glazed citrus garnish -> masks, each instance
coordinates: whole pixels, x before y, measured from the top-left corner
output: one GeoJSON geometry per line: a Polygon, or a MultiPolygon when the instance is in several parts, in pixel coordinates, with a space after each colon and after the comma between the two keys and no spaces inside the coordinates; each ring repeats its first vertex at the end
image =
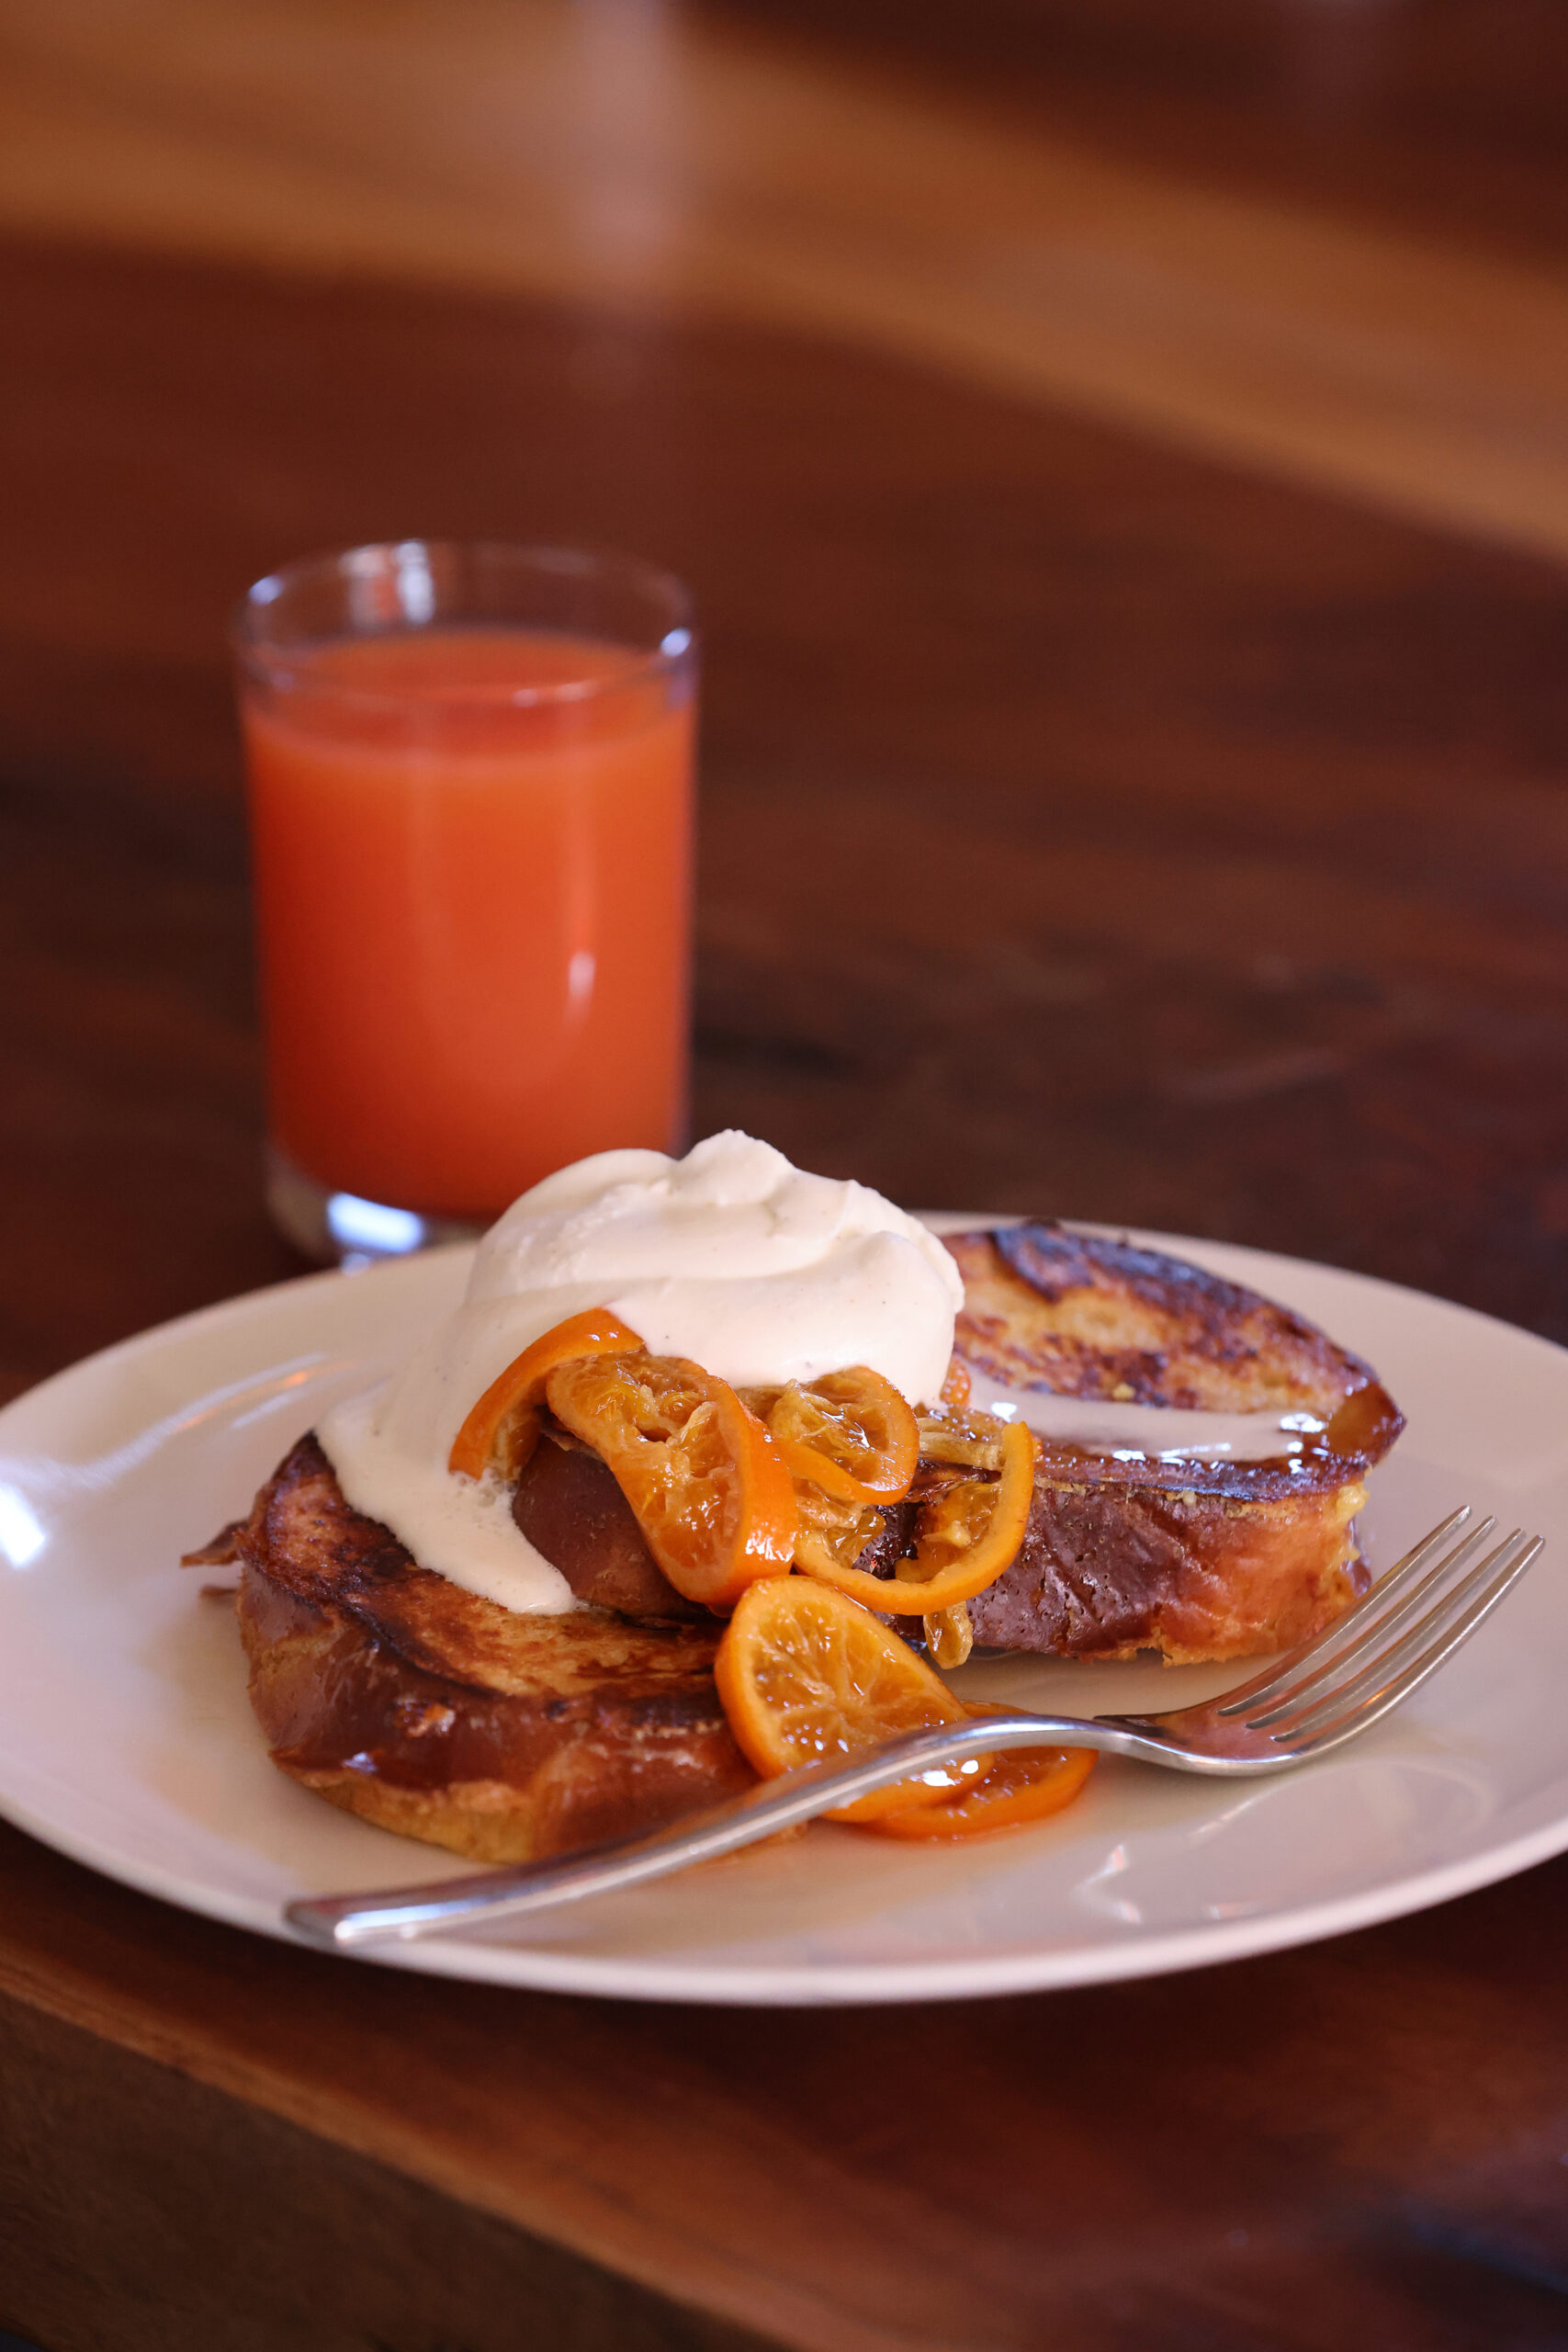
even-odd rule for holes
{"type": "Polygon", "coordinates": [[[960,1602],[922,1618],[922,1625],[928,1654],[938,1668],[950,1670],[963,1665],[970,1656],[973,1645],[973,1630],[966,1602],[960,1602]]]}
{"type": "MultiPolygon", "coordinates": [[[[802,1576],[754,1583],[739,1600],[717,1650],[714,1675],[737,1744],[764,1779],[820,1758],[845,1764],[902,1735],[963,1720],[966,1712],[925,1663],[865,1610],[828,1585],[802,1576]]],[[[840,1820],[868,1820],[890,1810],[939,1802],[956,1783],[952,1769],[863,1797],[830,1816],[840,1820]]]]}
{"type": "Polygon", "coordinates": [[[533,1453],[540,1433],[546,1378],[552,1369],[568,1359],[642,1350],[642,1339],[604,1308],[597,1308],[569,1317],[531,1343],[493,1381],[468,1413],[454,1442],[448,1459],[448,1470],[479,1478],[491,1467],[514,1481],[533,1453]]]}
{"type": "MultiPolygon", "coordinates": [[[[1064,1808],[1079,1793],[1096,1760],[1095,1750],[1077,1748],[1006,1749],[982,1763],[978,1777],[936,1803],[887,1811],[868,1824],[881,1834],[908,1839],[956,1839],[1025,1825],[1043,1818],[1064,1808]]],[[[970,1707],[971,1716],[1010,1712],[1001,1708],[970,1707]]]]}
{"type": "MultiPolygon", "coordinates": [[[[996,1475],[988,1475],[989,1464],[953,1463],[953,1475],[921,1496],[914,1555],[899,1561],[892,1579],[878,1578],[852,1563],[876,1527],[874,1515],[824,1496],[814,1502],[801,1496],[801,1522],[796,1543],[795,1562],[807,1574],[833,1586],[867,1608],[891,1613],[938,1614],[986,1589],[1011,1564],[1022,1542],[1032,1500],[1036,1451],[1032,1432],[1022,1423],[992,1423],[988,1436],[967,1450],[996,1457],[996,1475]]],[[[933,1442],[925,1425],[921,1446],[928,1452],[933,1442]]],[[[957,1452],[961,1442],[955,1437],[949,1451],[957,1452]]]]}
{"type": "Polygon", "coordinates": [[[972,1390],[972,1380],[968,1366],[956,1354],[951,1360],[939,1394],[938,1403],[942,1408],[958,1409],[967,1405],[972,1390]]]}
{"type": "Polygon", "coordinates": [[[865,1366],[856,1364],[806,1384],[790,1383],[779,1392],[765,1416],[795,1479],[811,1481],[836,1498],[863,1506],[897,1500],[907,1492],[919,1459],[919,1431],[913,1410],[887,1378],[865,1366]]]}
{"type": "Polygon", "coordinates": [[[797,1517],[792,1480],[774,1440],[728,1385],[688,1360],[640,1351],[587,1354],[558,1363],[546,1376],[545,1399],[560,1422],[601,1457],[620,1485],[654,1560],[675,1589],[689,1600],[720,1609],[734,1601],[758,1577],[783,1577],[791,1566],[797,1517]]]}

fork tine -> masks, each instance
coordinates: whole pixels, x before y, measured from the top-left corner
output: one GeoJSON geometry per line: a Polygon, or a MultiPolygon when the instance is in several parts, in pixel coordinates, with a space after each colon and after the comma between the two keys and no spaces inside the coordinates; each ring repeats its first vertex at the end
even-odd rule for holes
{"type": "MultiPolygon", "coordinates": [[[[1471,1506],[1458,1508],[1385,1572],[1354,1607],[1325,1630],[1298,1646],[1247,1682],[1236,1687],[1215,1712],[1223,1717],[1242,1713],[1255,1700],[1268,1697],[1292,1678],[1299,1668],[1325,1650],[1334,1648],[1365,1623],[1368,1612],[1376,1612],[1426,1565],[1432,1551],[1470,1517],[1471,1506]]],[[[1495,1522],[1489,1521],[1474,1532],[1477,1541],[1495,1522]]]]}
{"type": "MultiPolygon", "coordinates": [[[[1270,1709],[1247,1724],[1251,1729],[1275,1728],[1275,1736],[1294,1739],[1309,1735],[1363,1691],[1403,1666],[1423,1643],[1498,1573],[1516,1544],[1524,1539],[1517,1529],[1478,1564],[1442,1591],[1398,1637],[1381,1647],[1345,1675],[1333,1677],[1315,1695],[1270,1709]]],[[[1434,1578],[1424,1581],[1423,1593],[1429,1589],[1434,1578]]]]}
{"type": "Polygon", "coordinates": [[[1374,1699],[1435,1634],[1440,1641],[1450,1628],[1456,1612],[1486,1599],[1498,1580],[1511,1574],[1518,1546],[1529,1540],[1517,1529],[1455,1585],[1450,1586],[1414,1624],[1347,1679],[1310,1699],[1299,1711],[1291,1710],[1289,1721],[1279,1721],[1280,1710],[1269,1711],[1274,1737],[1292,1742],[1315,1736],[1329,1722],[1342,1720],[1348,1709],[1353,1712],[1366,1699],[1374,1699]]]}
{"type": "MultiPolygon", "coordinates": [[[[1299,1734],[1276,1735],[1293,1757],[1303,1758],[1337,1745],[1367,1728],[1403,1702],[1417,1686],[1436,1671],[1474,1632],[1529,1568],[1544,1546],[1542,1537],[1525,1539],[1525,1550],[1500,1569],[1490,1584],[1473,1600],[1462,1616],[1391,1680],[1361,1699],[1343,1716],[1332,1718],[1295,1747],[1299,1734]]],[[[1499,1554],[1509,1552],[1521,1538],[1520,1530],[1497,1548],[1499,1554]]]]}
{"type": "MultiPolygon", "coordinates": [[[[1470,1560],[1476,1548],[1495,1527],[1495,1520],[1489,1515],[1412,1585],[1408,1585],[1397,1604],[1369,1614],[1352,1638],[1309,1673],[1295,1678],[1273,1695],[1271,1705],[1262,1713],[1247,1712],[1249,1727],[1261,1728],[1300,1707],[1314,1686],[1326,1683],[1343,1689],[1348,1672],[1360,1660],[1375,1666],[1387,1650],[1393,1633],[1418,1611],[1425,1612],[1438,1588],[1448,1583],[1452,1600],[1454,1573],[1470,1560]]],[[[1472,1578],[1484,1572],[1485,1563],[1472,1571],[1472,1578]]]]}

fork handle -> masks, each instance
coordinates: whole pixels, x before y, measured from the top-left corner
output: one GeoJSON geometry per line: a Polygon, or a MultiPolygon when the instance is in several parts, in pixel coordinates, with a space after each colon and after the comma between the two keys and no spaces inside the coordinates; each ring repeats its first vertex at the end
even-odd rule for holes
{"type": "Polygon", "coordinates": [[[821,1762],[801,1767],[741,1795],[653,1832],[610,1841],[563,1860],[549,1860],[386,1892],[296,1901],[286,1907],[286,1920],[306,1939],[340,1951],[388,1939],[408,1939],[482,1919],[512,1917],[640,1883],[705,1860],[718,1858],[945,1761],[1008,1748],[1087,1747],[1190,1770],[1213,1770],[1213,1760],[1175,1754],[1169,1742],[1139,1731],[1131,1722],[1096,1721],[1020,1713],[982,1717],[908,1736],[846,1767],[821,1762]]]}

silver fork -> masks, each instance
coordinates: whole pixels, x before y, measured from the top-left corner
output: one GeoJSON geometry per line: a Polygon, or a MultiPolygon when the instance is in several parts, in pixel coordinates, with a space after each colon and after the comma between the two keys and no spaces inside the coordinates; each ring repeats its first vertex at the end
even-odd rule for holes
{"type": "Polygon", "coordinates": [[[879,1747],[851,1766],[813,1763],[658,1831],[612,1841],[569,1857],[386,1892],[302,1900],[287,1906],[288,1922],[308,1939],[340,1949],[527,1913],[630,1886],[738,1849],[893,1782],[998,1750],[1044,1747],[1088,1747],[1179,1770],[1222,1776],[1261,1775],[1292,1768],[1357,1737],[1404,1701],[1473,1633],[1539,1555],[1542,1540],[1517,1530],[1477,1561],[1473,1556],[1496,1526],[1492,1517],[1449,1543],[1471,1514],[1466,1505],[1432,1530],[1329,1629],[1219,1698],[1168,1713],[1077,1718],[1011,1712],[918,1733],[879,1747]]]}

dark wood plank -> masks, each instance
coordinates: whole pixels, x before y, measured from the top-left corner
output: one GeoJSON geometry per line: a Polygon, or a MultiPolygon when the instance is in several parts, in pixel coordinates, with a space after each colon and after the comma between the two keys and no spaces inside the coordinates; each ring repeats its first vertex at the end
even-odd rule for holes
{"type": "Polygon", "coordinates": [[[132,24],[111,0],[11,0],[0,62],[0,220],[12,229],[247,264],[770,324],[788,334],[831,334],[1267,471],[1562,560],[1568,551],[1568,360],[1562,263],[1563,31],[1549,0],[1402,0],[1402,6],[1204,0],[1190,11],[1159,0],[978,0],[976,8],[860,6],[584,8],[572,0],[476,0],[367,12],[354,0],[248,0],[242,10],[150,0],[132,24]]]}
{"type": "Polygon", "coordinates": [[[690,575],[709,625],[698,1125],[738,1122],[925,1204],[1035,1205],[1289,1247],[1444,1291],[1554,1333],[1568,1331],[1568,1144],[1564,1059],[1568,578],[1550,565],[1468,547],[841,351],[738,330],[638,329],[570,313],[274,283],[13,248],[0,266],[14,344],[0,469],[8,567],[0,626],[9,1000],[26,1013],[6,1030],[6,1377],[13,1387],[129,1328],[284,1269],[260,1219],[241,831],[220,630],[235,588],[294,548],[413,528],[629,543],[690,575]]]}
{"type": "MultiPolygon", "coordinates": [[[[566,2252],[519,2272],[528,2304],[580,2293],[579,2256],[722,2323],[808,2352],[889,2352],[921,2344],[980,2352],[1339,2352],[1351,2341],[1420,2352],[1541,2352],[1561,2341],[1568,2273],[1568,2030],[1558,1989],[1568,1864],[1557,1864],[1426,1917],[1304,1951],[1175,1978],[1028,1999],[904,2009],[758,2013],[588,2002],[445,1983],[285,1950],[152,1905],[0,1830],[0,1986],[14,1999],[137,2053],[136,2066],[62,2054],[80,2086],[109,2085],[101,2120],[60,2088],[48,2037],[0,2005],[21,2077],[19,2126],[82,2151],[92,2197],[166,2160],[205,2216],[204,2156],[220,2194],[243,2175],[224,2143],[260,2169],[220,2245],[182,2237],[182,2262],[107,2271],[96,2309],[133,2282],[195,2352],[182,2296],[208,2313],[302,2229],[301,2267],[314,2277],[334,2226],[370,2213],[378,2164],[438,2193],[427,2206],[398,2191],[366,2244],[344,2245],[344,2282],[328,2304],[374,2338],[389,2304],[369,2256],[408,2227],[416,2258],[390,2272],[438,2326],[437,2230],[454,2202],[566,2252]],[[271,2117],[350,2152],[341,2165],[300,2147],[271,2117]],[[223,2098],[154,2082],[147,2060],[223,2098]]],[[[62,2310],[83,2217],[68,2212],[69,2158],[44,2154],[60,2219],[1,2319],[31,2325],[62,2310]]],[[[473,2246],[479,2288],[504,2276],[502,2233],[477,2226],[454,2242],[454,2276],[473,2246]]],[[[269,2287],[244,2346],[286,2352],[291,2287],[269,2287]]],[[[615,2296],[567,2342],[613,2346],[615,2296]]],[[[412,2321],[390,2344],[429,2352],[412,2321]]],[[[126,2337],[65,2335],[67,2352],[126,2337]]],[[[117,2261],[131,2233],[104,2222],[117,2261]]]]}
{"type": "Polygon", "coordinates": [[[723,0],[710,14],[810,36],[885,79],[901,64],[912,78],[962,90],[971,101],[1189,180],[1390,225],[1459,244],[1554,263],[1568,249],[1568,21],[1552,0],[1402,0],[1402,5],[1323,6],[1323,0],[968,0],[961,11],[933,0],[723,0]]]}
{"type": "MultiPolygon", "coordinates": [[[[10,331],[0,458],[0,1281],[11,1387],[126,1329],[288,1268],[261,1213],[242,824],[220,636],[243,581],[299,547],[412,529],[620,541],[687,572],[710,625],[698,1124],[737,1121],[914,1201],[1039,1205],[1280,1244],[1430,1284],[1560,1334],[1568,1329],[1566,577],[829,346],[739,328],[632,327],[574,312],[285,282],[13,245],[0,254],[0,304],[10,331]]],[[[1458,2352],[1561,2341],[1568,2062],[1558,1984],[1568,1864],[1368,1936],[1201,1976],[947,2010],[754,2016],[536,1999],[328,1962],[163,1910],[0,1833],[0,1948],[18,2146],[47,2122],[64,2154],[29,2186],[27,2284],[0,2320],[116,2348],[114,2292],[148,2277],[105,2219],[112,2266],[72,2288],[71,2166],[103,2200],[137,2165],[220,2143],[227,2110],[186,2098],[183,2077],[253,2119],[232,2128],[280,2201],[242,2213],[184,2314],[166,2267],[134,2324],[192,2342],[319,2204],[332,2233],[375,2203],[375,2165],[561,2255],[566,2269],[482,2230],[466,2240],[484,2290],[555,2295],[582,2346],[615,2341],[623,2304],[589,2298],[581,2261],[684,2311],[791,2346],[1335,2352],[1348,2340],[1458,2352]],[[41,2012],[130,2058],[71,2058],[19,2012],[41,2012]],[[99,2080],[115,2121],[100,2165],[86,2109],[47,2103],[99,2080]]],[[[356,2270],[332,2324],[368,2343],[386,2304],[356,2270]]],[[[281,2346],[294,2324],[282,2287],[240,2342],[281,2346]]],[[[417,2254],[448,2209],[397,2195],[417,2254]]],[[[398,2351],[430,2352],[417,2298],[398,2351]]]]}
{"type": "Polygon", "coordinates": [[[677,2307],[598,2266],[251,2106],[21,2003],[0,2001],[0,2315],[61,2352],[394,2352],[461,2346],[465,2352],[509,2352],[518,2345],[615,2345],[628,2352],[766,2352],[761,2337],[677,2307]]]}

